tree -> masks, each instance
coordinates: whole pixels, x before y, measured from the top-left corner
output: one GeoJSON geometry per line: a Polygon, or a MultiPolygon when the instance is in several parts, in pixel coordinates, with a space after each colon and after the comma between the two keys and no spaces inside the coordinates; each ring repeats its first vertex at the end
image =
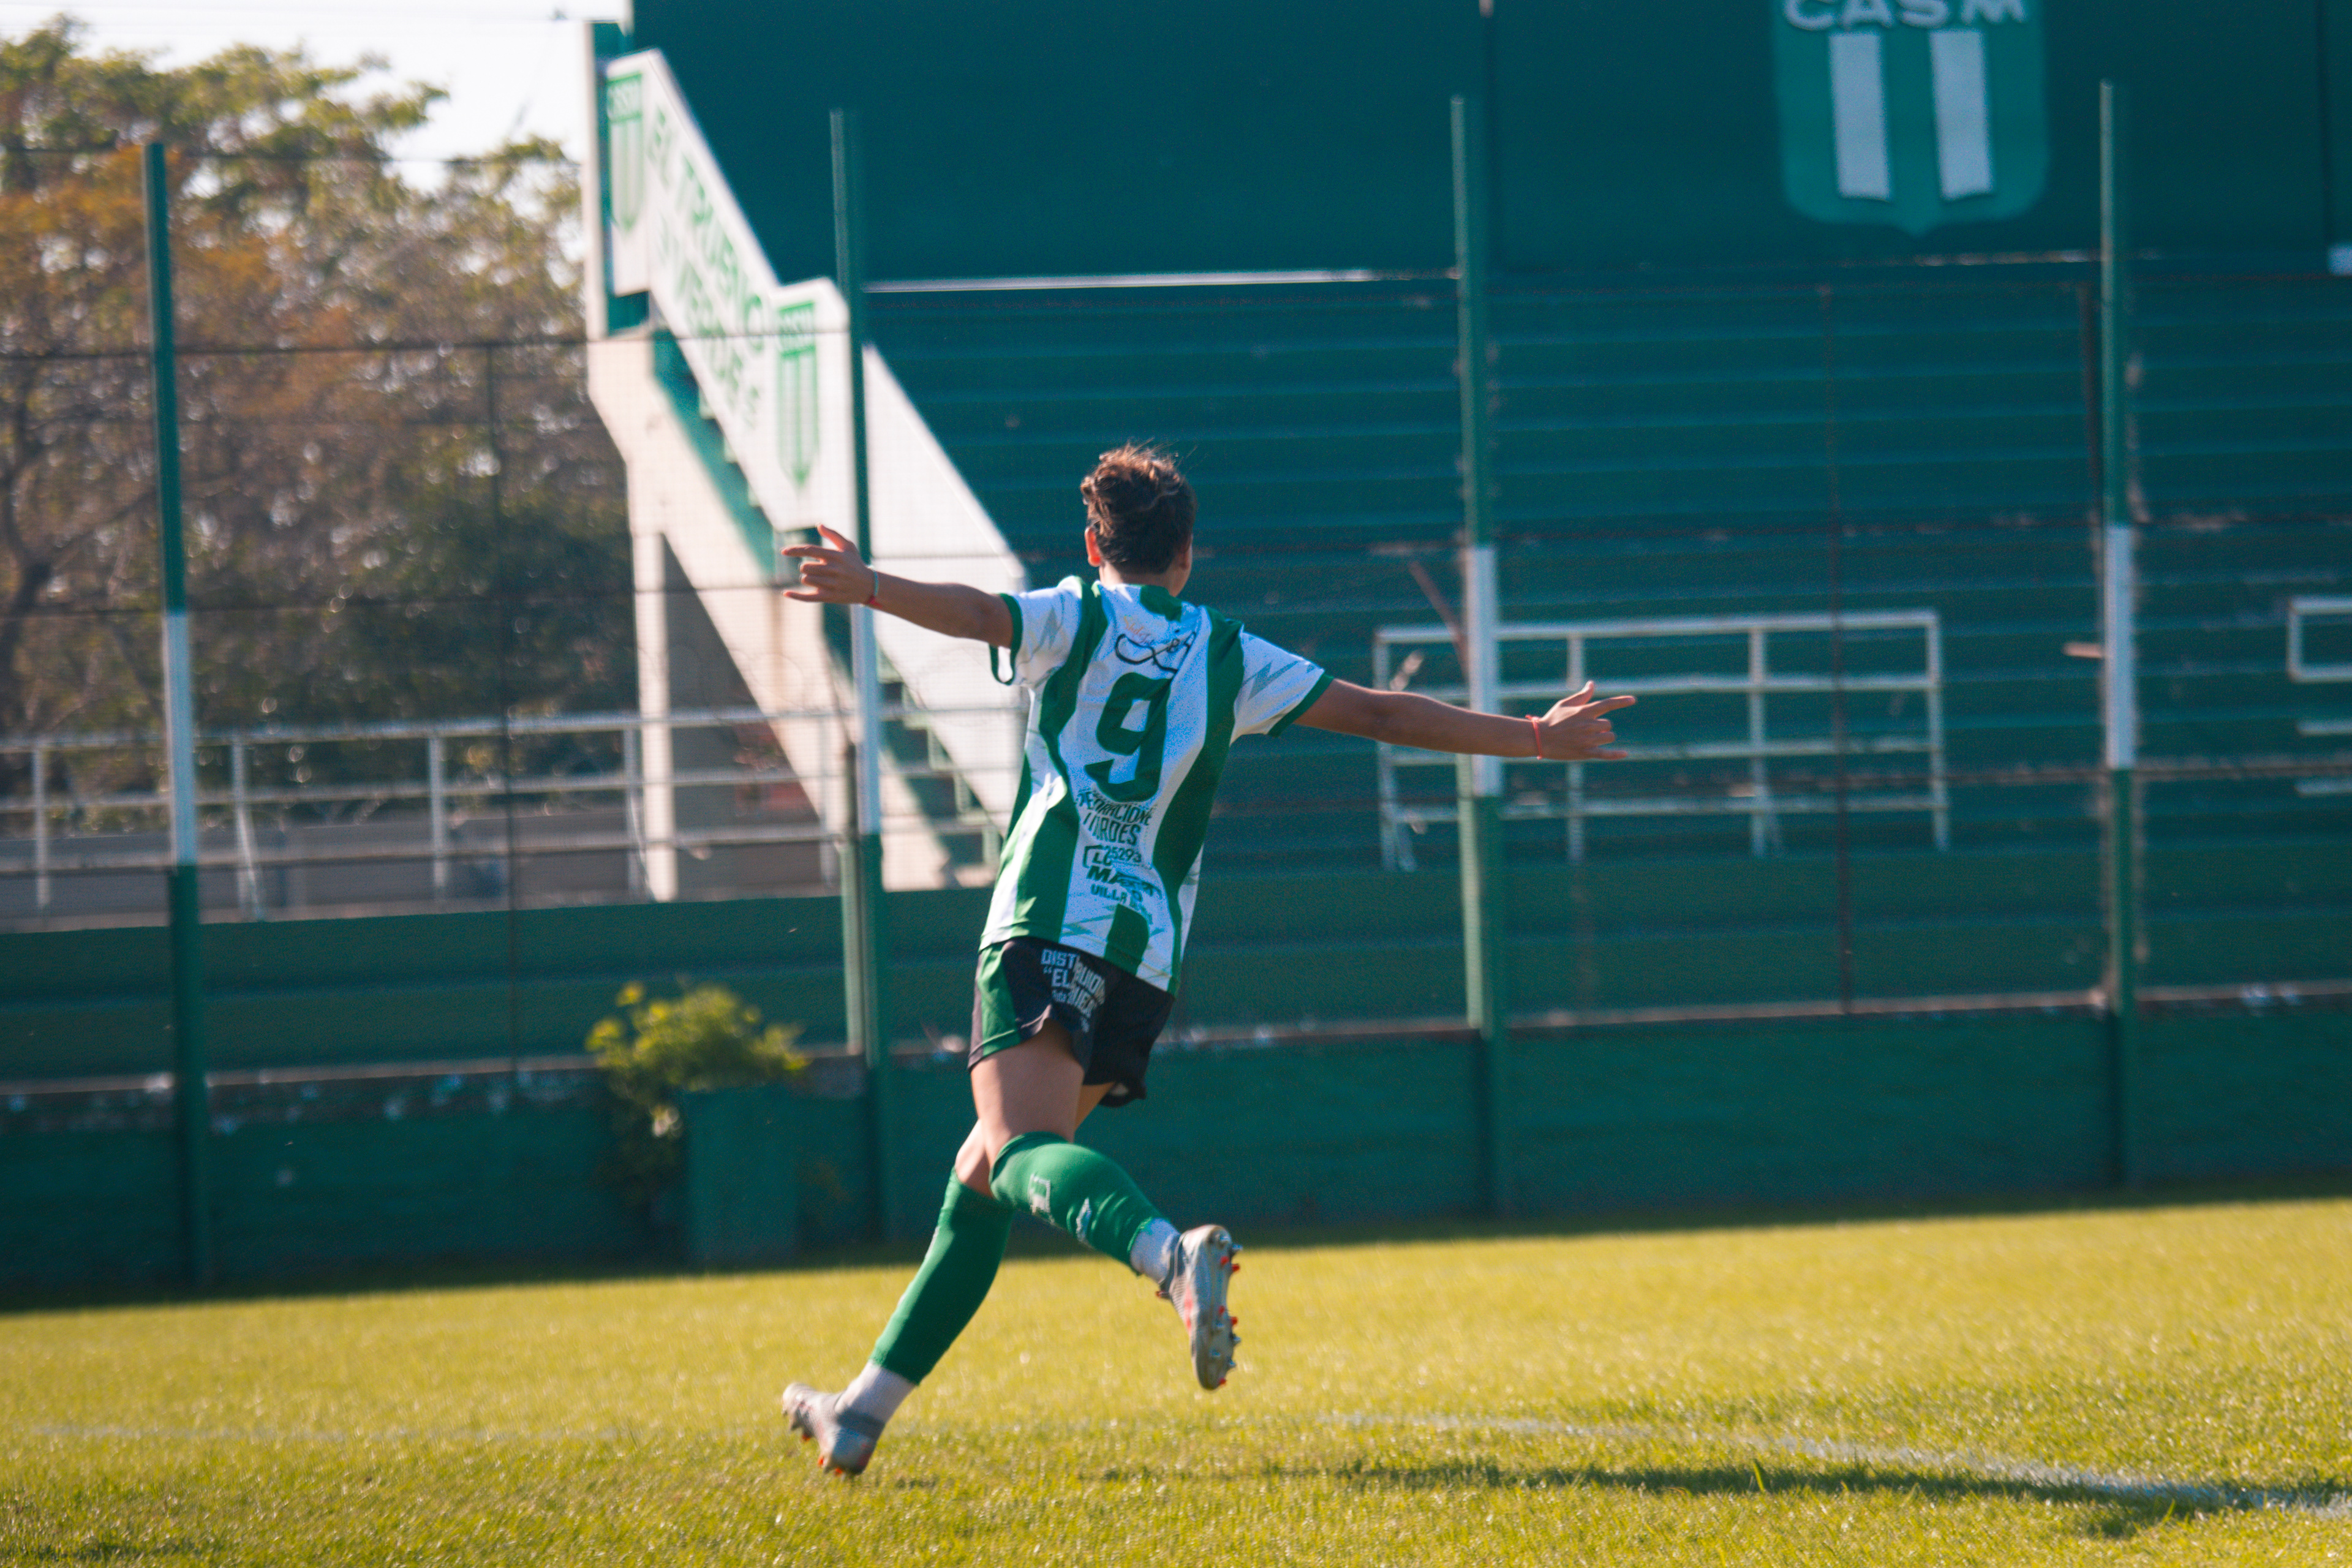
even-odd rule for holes
{"type": "MultiPolygon", "coordinates": [[[[626,536],[617,462],[585,398],[576,267],[566,251],[577,192],[550,143],[517,142],[424,184],[404,177],[391,148],[442,96],[431,87],[359,92],[378,60],[327,67],[297,51],[240,47],[175,70],[138,54],[85,49],[79,26],[62,16],[0,45],[0,729],[159,728],[154,486],[139,143],[160,139],[171,152],[185,499],[200,722],[206,726],[625,707],[633,691],[626,536]]],[[[131,784],[152,761],[125,752],[84,787],[131,784]]]]}

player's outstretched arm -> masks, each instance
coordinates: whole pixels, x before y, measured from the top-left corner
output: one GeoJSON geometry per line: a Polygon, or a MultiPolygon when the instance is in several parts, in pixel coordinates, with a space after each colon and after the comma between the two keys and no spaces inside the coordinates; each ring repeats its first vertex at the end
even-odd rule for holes
{"type": "Polygon", "coordinates": [[[1011,613],[999,596],[963,584],[926,583],[883,574],[869,565],[847,539],[820,525],[824,544],[788,545],[781,553],[800,562],[800,587],[785,590],[785,597],[803,602],[869,605],[942,634],[1009,647],[1014,636],[1011,613]]]}
{"type": "Polygon", "coordinates": [[[1296,721],[1317,728],[1386,742],[1443,752],[1571,762],[1622,759],[1626,753],[1612,748],[1615,737],[1608,714],[1636,702],[1632,695],[1595,698],[1593,682],[1555,703],[1541,719],[1513,718],[1455,707],[1416,693],[1378,690],[1336,680],[1296,721]]]}

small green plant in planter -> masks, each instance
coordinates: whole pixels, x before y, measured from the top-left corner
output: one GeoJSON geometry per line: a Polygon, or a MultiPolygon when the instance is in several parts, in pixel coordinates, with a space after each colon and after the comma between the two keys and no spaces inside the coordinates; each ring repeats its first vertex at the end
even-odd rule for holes
{"type": "Polygon", "coordinates": [[[684,1130],[677,1098],[683,1092],[788,1080],[805,1070],[806,1059],[791,1047],[801,1026],[763,1023],[761,1014],[724,985],[690,985],[681,977],[677,998],[650,998],[642,984],[632,982],[615,998],[622,1014],[598,1021],[586,1040],[614,1099],[615,1147],[599,1172],[630,1205],[661,1223],[665,1198],[679,1180],[684,1169],[684,1130]]]}

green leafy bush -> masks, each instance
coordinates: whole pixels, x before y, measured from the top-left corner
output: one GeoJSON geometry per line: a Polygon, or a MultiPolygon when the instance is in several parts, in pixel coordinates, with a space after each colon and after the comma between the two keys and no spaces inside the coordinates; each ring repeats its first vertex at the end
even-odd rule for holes
{"type": "Polygon", "coordinates": [[[806,1069],[805,1058],[791,1047],[801,1026],[763,1023],[761,1014],[722,984],[688,985],[682,979],[677,998],[649,998],[644,984],[632,982],[615,997],[622,1015],[599,1021],[589,1034],[586,1046],[600,1066],[614,1102],[615,1149],[604,1163],[602,1174],[634,1206],[650,1211],[683,1173],[684,1131],[677,1099],[682,1092],[787,1080],[806,1069]]]}

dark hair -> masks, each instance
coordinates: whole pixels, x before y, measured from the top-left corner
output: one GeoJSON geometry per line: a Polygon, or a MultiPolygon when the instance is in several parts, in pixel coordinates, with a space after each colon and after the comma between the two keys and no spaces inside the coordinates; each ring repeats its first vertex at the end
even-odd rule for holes
{"type": "Polygon", "coordinates": [[[1167,571],[1192,538],[1196,509],[1195,496],[1171,457],[1152,446],[1130,443],[1104,454],[1080,487],[1089,521],[1104,561],[1124,572],[1154,574],[1167,571]]]}

